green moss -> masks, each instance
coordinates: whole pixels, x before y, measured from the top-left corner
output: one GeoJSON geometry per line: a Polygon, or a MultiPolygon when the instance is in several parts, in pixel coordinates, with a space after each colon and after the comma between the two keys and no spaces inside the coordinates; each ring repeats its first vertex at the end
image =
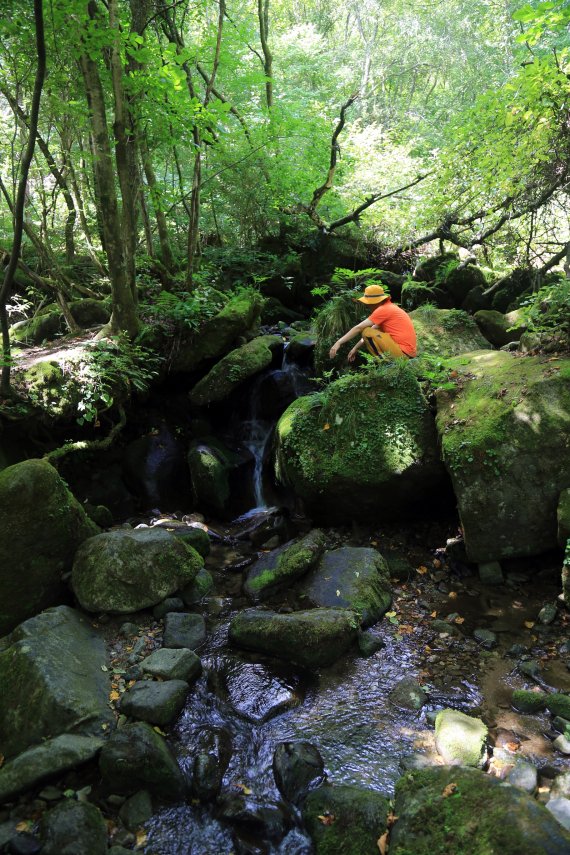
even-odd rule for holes
{"type": "Polygon", "coordinates": [[[388,809],[388,800],[380,793],[360,787],[343,785],[343,786],[324,786],[308,794],[302,811],[304,820],[314,844],[316,855],[374,855],[378,855],[378,840],[386,829],[388,809]]]}
{"type": "Polygon", "coordinates": [[[559,716],[566,719],[570,719],[570,696],[562,693],[553,693],[546,698],[546,706],[548,710],[552,715],[559,716]]]}
{"type": "Polygon", "coordinates": [[[276,347],[282,344],[282,339],[278,336],[262,336],[256,338],[244,345],[231,352],[219,361],[204,378],[195,385],[190,394],[190,401],[200,406],[222,400],[248,378],[257,374],[269,366],[273,358],[273,352],[276,347]]]}
{"type": "Polygon", "coordinates": [[[513,707],[520,712],[531,714],[544,711],[546,707],[546,695],[541,692],[534,692],[527,690],[513,690],[512,701],[513,707]]]}
{"type": "Polygon", "coordinates": [[[418,340],[418,352],[446,356],[451,356],[489,348],[489,343],[481,334],[474,319],[465,312],[453,309],[437,309],[432,306],[422,306],[411,313],[418,340]]]}
{"type": "Polygon", "coordinates": [[[263,556],[253,566],[244,585],[245,593],[255,599],[261,598],[262,595],[282,585],[292,582],[309,571],[319,558],[324,550],[326,540],[324,534],[318,529],[314,529],[305,537],[295,543],[289,544],[263,556]]]}

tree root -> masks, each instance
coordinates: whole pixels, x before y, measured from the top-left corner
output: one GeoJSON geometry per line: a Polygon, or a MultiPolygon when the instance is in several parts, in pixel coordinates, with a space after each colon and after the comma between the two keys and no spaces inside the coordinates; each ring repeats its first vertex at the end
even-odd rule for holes
{"type": "Polygon", "coordinates": [[[56,466],[61,459],[71,453],[80,451],[89,452],[106,450],[112,445],[118,435],[126,425],[126,414],[123,406],[119,404],[119,421],[112,428],[108,435],[104,439],[92,440],[82,440],[66,444],[45,454],[43,459],[56,466]]]}

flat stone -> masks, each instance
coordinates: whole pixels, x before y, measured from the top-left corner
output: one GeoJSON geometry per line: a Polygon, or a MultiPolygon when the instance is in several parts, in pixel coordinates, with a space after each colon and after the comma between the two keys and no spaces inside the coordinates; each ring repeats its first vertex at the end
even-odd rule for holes
{"type": "Polygon", "coordinates": [[[473,633],[474,637],[483,648],[490,650],[497,646],[497,637],[495,633],[489,630],[482,628],[478,628],[473,633]]]}
{"type": "Polygon", "coordinates": [[[170,724],[178,715],[183,708],[188,691],[188,684],[181,680],[170,680],[162,683],[146,681],[137,682],[122,696],[120,704],[120,712],[136,719],[147,722],[153,725],[164,726],[170,724]]]}
{"type": "Polygon", "coordinates": [[[234,657],[221,657],[209,663],[208,678],[209,685],[225,698],[239,715],[256,724],[260,724],[287,710],[299,705],[303,699],[299,678],[285,666],[270,668],[264,664],[244,662],[234,657]]]}
{"type": "Polygon", "coordinates": [[[6,801],[49,778],[60,774],[83,764],[96,755],[103,745],[102,738],[69,734],[63,734],[31,748],[6,762],[0,769],[0,803],[6,801]]]}
{"type": "Polygon", "coordinates": [[[202,664],[200,659],[193,651],[186,649],[163,648],[155,651],[140,663],[142,672],[166,680],[183,680],[190,683],[202,673],[202,664]]]}
{"type": "Polygon", "coordinates": [[[176,648],[174,649],[187,648],[194,651],[206,639],[206,630],[204,618],[200,615],[192,613],[170,613],[165,616],[165,627],[163,639],[163,646],[166,648],[176,648]]]}

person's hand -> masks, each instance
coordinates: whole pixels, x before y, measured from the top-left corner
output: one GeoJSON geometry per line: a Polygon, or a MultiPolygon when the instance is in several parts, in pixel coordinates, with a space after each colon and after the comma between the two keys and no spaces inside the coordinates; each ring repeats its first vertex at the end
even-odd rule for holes
{"type": "Polygon", "coordinates": [[[334,359],[336,356],[338,352],[339,347],[338,343],[335,343],[331,348],[329,352],[329,358],[334,359]]]}
{"type": "Polygon", "coordinates": [[[353,348],[349,353],[347,358],[349,363],[353,363],[355,361],[356,355],[358,352],[358,348],[353,348]]]}

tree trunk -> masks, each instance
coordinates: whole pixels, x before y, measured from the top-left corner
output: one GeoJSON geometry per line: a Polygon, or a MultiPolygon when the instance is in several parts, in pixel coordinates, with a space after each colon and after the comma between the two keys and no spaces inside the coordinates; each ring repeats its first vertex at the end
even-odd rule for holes
{"type": "Polygon", "coordinates": [[[264,61],[264,71],[266,78],[265,89],[267,106],[269,110],[273,107],[273,83],[272,66],[273,58],[269,46],[269,0],[258,0],[258,15],[260,38],[264,61]]]}
{"type": "Polygon", "coordinates": [[[161,253],[161,262],[169,274],[172,274],[174,270],[174,261],[169,238],[168,226],[162,204],[160,190],[153,167],[152,162],[146,141],[141,136],[139,139],[139,147],[142,164],[152,203],[156,221],[161,253]]]}

